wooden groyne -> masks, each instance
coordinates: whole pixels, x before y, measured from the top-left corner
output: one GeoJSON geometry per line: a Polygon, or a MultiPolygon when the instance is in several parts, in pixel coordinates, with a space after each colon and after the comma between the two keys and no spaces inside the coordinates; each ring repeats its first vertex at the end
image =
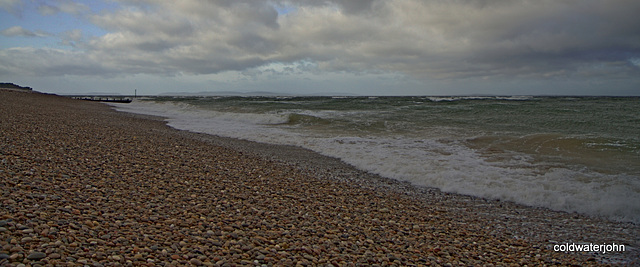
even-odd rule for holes
{"type": "Polygon", "coordinates": [[[105,102],[126,103],[130,103],[132,102],[132,98],[127,96],[70,96],[71,98],[81,100],[94,101],[105,102]]]}

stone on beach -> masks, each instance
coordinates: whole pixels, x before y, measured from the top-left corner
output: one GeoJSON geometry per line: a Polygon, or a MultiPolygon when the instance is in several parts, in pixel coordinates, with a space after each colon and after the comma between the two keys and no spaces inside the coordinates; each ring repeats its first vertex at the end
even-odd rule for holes
{"type": "Polygon", "coordinates": [[[32,252],[34,253],[30,253],[27,257],[28,260],[38,260],[42,259],[46,257],[46,254],[41,252],[32,252]]]}

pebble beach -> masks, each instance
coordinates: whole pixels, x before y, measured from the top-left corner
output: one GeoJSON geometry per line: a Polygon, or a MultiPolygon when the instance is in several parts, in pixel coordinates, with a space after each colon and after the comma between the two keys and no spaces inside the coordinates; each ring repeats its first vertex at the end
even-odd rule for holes
{"type": "Polygon", "coordinates": [[[360,171],[339,161],[297,147],[277,146],[175,130],[167,126],[161,118],[117,112],[106,104],[26,91],[0,89],[0,266],[365,266],[494,266],[639,265],[640,227],[636,225],[499,201],[445,193],[435,189],[419,187],[360,171]],[[566,243],[624,244],[624,252],[554,252],[554,245],[566,243]]]}

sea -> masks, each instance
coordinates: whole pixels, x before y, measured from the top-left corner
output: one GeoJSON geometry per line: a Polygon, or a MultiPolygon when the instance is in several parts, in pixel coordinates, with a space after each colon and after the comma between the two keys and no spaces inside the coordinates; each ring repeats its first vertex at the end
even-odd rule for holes
{"type": "Polygon", "coordinates": [[[513,202],[531,206],[584,214],[615,221],[640,223],[640,97],[453,96],[349,97],[263,96],[229,97],[159,96],[139,98],[128,104],[112,104],[117,110],[165,117],[168,125],[177,129],[272,144],[294,145],[312,150],[320,154],[337,158],[362,170],[421,186],[437,188],[442,191],[513,202]]]}

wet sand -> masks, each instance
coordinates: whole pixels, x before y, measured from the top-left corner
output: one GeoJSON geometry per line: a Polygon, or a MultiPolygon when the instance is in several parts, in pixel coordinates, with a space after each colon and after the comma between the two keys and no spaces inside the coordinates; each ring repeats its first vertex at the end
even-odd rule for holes
{"type": "Polygon", "coordinates": [[[601,263],[637,264],[640,231],[638,226],[504,202],[443,193],[435,189],[413,186],[360,171],[339,161],[297,147],[275,146],[176,130],[166,126],[161,118],[116,112],[105,104],[36,93],[0,90],[0,265],[169,266],[196,265],[222,266],[261,265],[303,265],[320,266],[393,265],[404,266],[447,265],[597,265],[601,263]],[[574,243],[625,244],[626,252],[599,253],[554,252],[554,244],[574,243]]]}

